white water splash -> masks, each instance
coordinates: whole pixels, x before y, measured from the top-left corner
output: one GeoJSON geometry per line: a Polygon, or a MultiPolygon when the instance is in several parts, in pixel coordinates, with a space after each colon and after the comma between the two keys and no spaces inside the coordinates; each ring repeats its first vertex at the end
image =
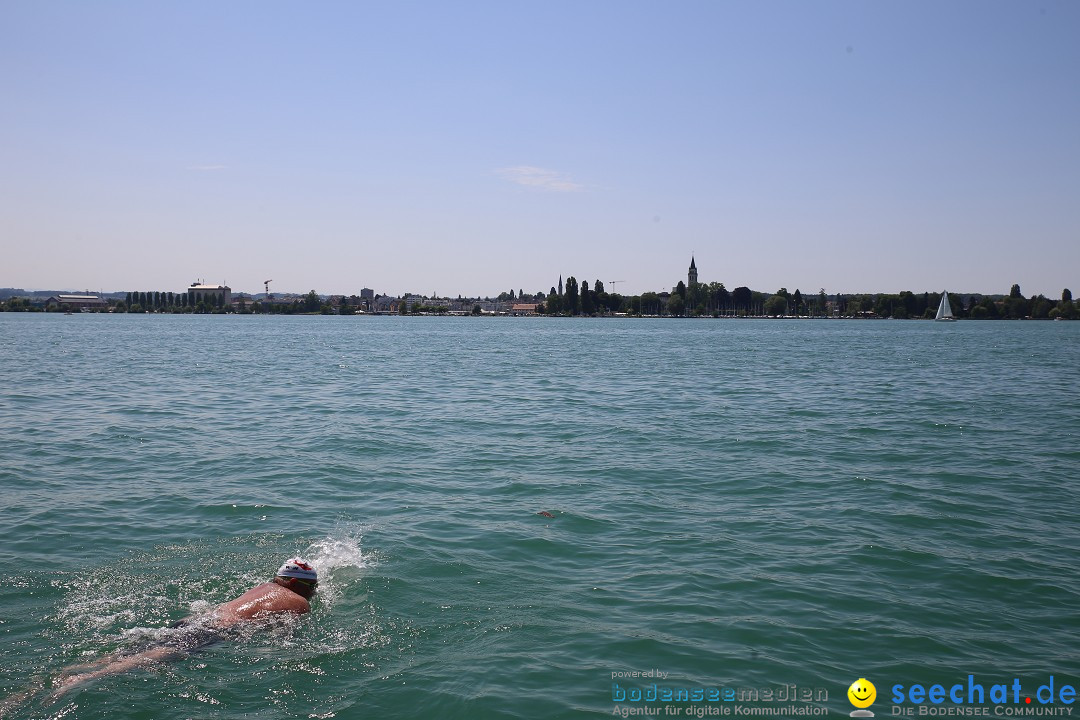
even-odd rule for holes
{"type": "Polygon", "coordinates": [[[365,555],[361,550],[361,536],[357,534],[352,534],[342,537],[329,537],[312,543],[305,551],[305,557],[315,565],[320,577],[320,585],[324,576],[333,576],[340,573],[350,576],[354,575],[353,571],[359,571],[370,567],[374,564],[370,555],[365,555]]]}
{"type": "Polygon", "coordinates": [[[321,603],[328,607],[341,597],[346,589],[362,576],[363,571],[377,564],[370,553],[364,554],[361,549],[361,536],[359,532],[347,532],[337,536],[332,535],[314,542],[306,548],[303,554],[305,558],[315,566],[319,576],[319,596],[321,603]]]}

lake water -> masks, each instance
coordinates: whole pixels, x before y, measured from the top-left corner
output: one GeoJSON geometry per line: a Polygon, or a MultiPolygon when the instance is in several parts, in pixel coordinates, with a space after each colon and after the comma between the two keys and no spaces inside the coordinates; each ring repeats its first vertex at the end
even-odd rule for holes
{"type": "MultiPolygon", "coordinates": [[[[612,674],[659,669],[663,685],[688,688],[790,686],[827,691],[813,706],[848,714],[847,686],[862,676],[878,685],[877,715],[888,715],[893,684],[1021,681],[1028,695],[1049,678],[1080,685],[1080,532],[1075,495],[1080,467],[1080,323],[876,321],[642,320],[92,315],[37,315],[0,313],[0,559],[9,570],[0,595],[0,699],[30,690],[10,716],[27,718],[565,718],[614,713],[618,693],[658,681],[612,674]],[[45,698],[63,667],[152,642],[167,623],[234,597],[299,552],[316,562],[323,581],[311,615],[208,648],[176,663],[107,678],[55,700],[45,698]]],[[[725,703],[667,703],[682,714],[725,703]]]]}

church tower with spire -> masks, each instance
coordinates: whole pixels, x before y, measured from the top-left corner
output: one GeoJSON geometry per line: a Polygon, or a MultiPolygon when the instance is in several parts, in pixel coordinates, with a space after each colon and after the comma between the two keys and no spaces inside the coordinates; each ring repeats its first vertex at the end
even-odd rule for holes
{"type": "Polygon", "coordinates": [[[693,255],[692,257],[688,272],[688,287],[698,283],[698,271],[696,267],[695,261],[693,255]]]}

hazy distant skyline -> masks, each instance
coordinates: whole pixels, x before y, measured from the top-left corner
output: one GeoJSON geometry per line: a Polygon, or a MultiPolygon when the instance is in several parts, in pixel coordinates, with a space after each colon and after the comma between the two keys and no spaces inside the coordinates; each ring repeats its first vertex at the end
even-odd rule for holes
{"type": "Polygon", "coordinates": [[[31,289],[180,290],[197,278],[257,294],[269,278],[275,291],[354,295],[364,286],[389,294],[492,295],[509,290],[546,291],[569,274],[626,293],[671,289],[695,255],[701,279],[773,293],[780,286],[806,293],[929,291],[1004,293],[1017,282],[1026,296],[1080,289],[1080,4],[1074,2],[615,2],[561,3],[7,2],[0,6],[0,285],[31,289]]]}

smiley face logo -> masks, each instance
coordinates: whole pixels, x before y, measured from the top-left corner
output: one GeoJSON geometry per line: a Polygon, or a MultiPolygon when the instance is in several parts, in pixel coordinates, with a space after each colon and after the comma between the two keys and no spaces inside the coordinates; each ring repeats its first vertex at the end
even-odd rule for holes
{"type": "Polygon", "coordinates": [[[870,706],[876,700],[876,688],[872,683],[864,678],[860,678],[853,683],[849,688],[847,693],[849,700],[853,706],[860,709],[864,709],[870,706]]]}

